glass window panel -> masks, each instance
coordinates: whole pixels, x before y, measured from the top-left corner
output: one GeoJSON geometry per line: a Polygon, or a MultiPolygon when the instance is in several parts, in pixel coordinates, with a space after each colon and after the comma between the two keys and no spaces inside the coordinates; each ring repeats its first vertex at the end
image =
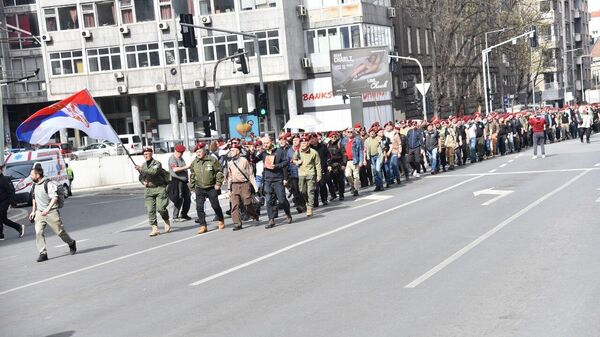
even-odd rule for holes
{"type": "Polygon", "coordinates": [[[60,27],[61,30],[75,29],[79,28],[77,9],[75,6],[69,6],[67,7],[59,7],[58,12],[60,27]]]}
{"type": "Polygon", "coordinates": [[[311,54],[319,51],[315,48],[315,44],[314,37],[315,32],[313,31],[307,31],[306,35],[307,37],[307,43],[308,53],[311,54]]]}
{"type": "Polygon", "coordinates": [[[95,49],[90,49],[92,50],[88,50],[88,56],[94,56],[98,54],[98,51],[95,49]]]}
{"type": "Polygon", "coordinates": [[[357,25],[353,25],[355,26],[351,26],[352,47],[353,48],[357,48],[361,47],[360,38],[360,27],[357,25]]]}
{"type": "Polygon", "coordinates": [[[194,5],[192,0],[171,0],[176,15],[178,18],[180,14],[194,14],[194,5]]]}
{"type": "Polygon", "coordinates": [[[158,44],[156,43],[151,43],[153,44],[149,44],[148,47],[149,50],[158,50],[158,44]]]}
{"type": "Polygon", "coordinates": [[[148,49],[148,45],[144,44],[140,45],[137,45],[136,48],[137,51],[144,51],[148,49]]]}
{"type": "Polygon", "coordinates": [[[127,57],[127,67],[130,68],[135,68],[137,67],[136,60],[136,55],[134,54],[128,54],[127,57]]]}
{"type": "Polygon", "coordinates": [[[62,69],[64,74],[71,74],[73,73],[73,69],[71,60],[63,60],[62,63],[62,69]]]}
{"type": "Polygon", "coordinates": [[[134,0],[135,7],[136,22],[151,21],[155,20],[154,7],[154,2],[146,0],[134,0]]]}
{"type": "Polygon", "coordinates": [[[46,30],[50,32],[52,31],[56,31],[58,30],[57,26],[57,22],[56,17],[46,17],[45,21],[46,25],[46,30]]]}
{"type": "Polygon", "coordinates": [[[134,52],[135,50],[135,46],[126,46],[125,49],[126,52],[134,52]]]}
{"type": "Polygon", "coordinates": [[[71,57],[71,52],[61,52],[60,55],[61,58],[67,58],[71,57]]]}
{"type": "Polygon", "coordinates": [[[158,66],[160,65],[160,61],[159,54],[156,50],[155,52],[150,52],[150,65],[153,66],[158,66]]]}
{"type": "Polygon", "coordinates": [[[113,53],[120,53],[120,47],[112,47],[114,48],[110,48],[110,52],[113,53]]]}
{"type": "Polygon", "coordinates": [[[107,55],[109,53],[109,49],[107,48],[102,48],[98,50],[100,56],[101,55],[107,55]]]}
{"type": "Polygon", "coordinates": [[[90,72],[95,72],[99,71],[98,61],[97,58],[93,57],[94,58],[89,58],[88,61],[90,69],[90,72]]]}
{"type": "Polygon", "coordinates": [[[102,56],[104,57],[100,57],[100,67],[102,71],[111,70],[110,65],[110,58],[107,56],[102,56]]]}
{"type": "Polygon", "coordinates": [[[244,44],[244,48],[248,53],[247,55],[250,57],[255,56],[254,47],[254,46],[253,42],[245,42],[244,44]]]}
{"type": "Polygon", "coordinates": [[[112,65],[113,70],[121,69],[121,60],[119,55],[114,55],[110,57],[112,58],[111,59],[112,65]]]}
{"type": "Polygon", "coordinates": [[[73,51],[72,54],[74,57],[80,57],[82,56],[82,52],[80,51],[73,51]]]}
{"type": "Polygon", "coordinates": [[[278,37],[278,31],[276,30],[272,31],[267,32],[267,36],[270,37],[278,37]]]}
{"type": "Polygon", "coordinates": [[[228,55],[232,55],[236,53],[238,48],[237,49],[237,44],[229,44],[227,45],[228,49],[228,55]]]}
{"type": "Polygon", "coordinates": [[[199,5],[200,15],[208,15],[212,14],[211,5],[211,0],[199,0],[199,5]]]}
{"type": "Polygon", "coordinates": [[[217,45],[216,48],[216,58],[219,59],[223,58],[227,56],[225,45],[217,45]]]}
{"type": "Polygon", "coordinates": [[[266,41],[262,40],[264,41],[259,41],[259,51],[260,55],[268,55],[267,49],[267,45],[266,41]]]}
{"type": "Polygon", "coordinates": [[[255,9],[255,7],[254,0],[240,0],[241,8],[243,10],[250,10],[255,9]]]}
{"type": "Polygon", "coordinates": [[[211,61],[215,60],[214,51],[213,46],[205,46],[204,49],[204,55],[205,61],[211,61]]]}
{"type": "Polygon", "coordinates": [[[328,31],[329,42],[330,50],[334,50],[341,49],[341,39],[338,33],[338,32],[337,28],[330,28],[328,31]]]}
{"type": "Polygon", "coordinates": [[[214,42],[216,43],[220,43],[225,42],[225,36],[217,36],[215,37],[214,38],[214,42]]]}
{"type": "Polygon", "coordinates": [[[115,7],[114,2],[104,2],[96,4],[98,16],[98,26],[110,26],[115,25],[115,7]]]}
{"type": "Polygon", "coordinates": [[[78,73],[84,73],[84,65],[82,60],[80,59],[75,59],[74,62],[75,68],[75,72],[78,73]]]}
{"type": "Polygon", "coordinates": [[[123,24],[129,24],[134,22],[132,9],[123,9],[125,10],[121,10],[121,12],[122,20],[123,24]]]}
{"type": "Polygon", "coordinates": [[[164,44],[165,48],[174,48],[174,42],[165,42],[164,44]]]}
{"type": "Polygon", "coordinates": [[[50,59],[56,59],[60,58],[59,53],[51,53],[50,55],[50,59]]]}
{"type": "Polygon", "coordinates": [[[256,35],[259,39],[263,39],[266,38],[266,33],[264,32],[257,32],[256,35]]]}
{"type": "Polygon", "coordinates": [[[235,8],[234,5],[234,0],[217,0],[215,1],[214,2],[214,7],[215,14],[231,12],[233,12],[235,8]]]}
{"type": "Polygon", "coordinates": [[[191,48],[189,50],[188,48],[189,58],[189,62],[191,63],[195,62],[199,62],[198,48],[191,48]]]}
{"type": "Polygon", "coordinates": [[[341,47],[345,49],[350,48],[351,48],[350,36],[349,27],[340,27],[341,43],[341,47]]]}
{"type": "Polygon", "coordinates": [[[273,39],[269,40],[269,54],[273,55],[274,54],[278,54],[280,53],[279,48],[279,40],[277,39],[273,39]]]}
{"type": "Polygon", "coordinates": [[[148,53],[141,53],[139,54],[138,55],[138,65],[140,68],[143,67],[148,67],[149,65],[148,53]]]}
{"type": "Polygon", "coordinates": [[[51,62],[52,74],[55,75],[60,75],[61,73],[61,68],[60,61],[53,61],[51,62]]]}
{"type": "Polygon", "coordinates": [[[167,65],[175,64],[176,62],[175,57],[174,50],[165,50],[165,60],[167,65]]]}
{"type": "Polygon", "coordinates": [[[227,41],[230,42],[235,41],[233,42],[237,41],[237,36],[235,35],[230,35],[228,36],[227,37],[227,41]]]}
{"type": "Polygon", "coordinates": [[[202,43],[206,45],[207,44],[212,44],[213,42],[213,38],[209,38],[211,37],[207,38],[203,38],[202,43]]]}

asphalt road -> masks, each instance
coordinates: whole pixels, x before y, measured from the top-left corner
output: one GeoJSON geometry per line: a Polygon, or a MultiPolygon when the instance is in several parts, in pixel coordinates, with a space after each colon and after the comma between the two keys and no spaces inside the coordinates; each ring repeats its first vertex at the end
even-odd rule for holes
{"type": "MultiPolygon", "coordinates": [[[[179,223],[172,233],[149,239],[141,189],[110,191],[69,198],[62,213],[68,231],[78,242],[79,253],[70,257],[67,247],[47,228],[49,261],[38,264],[32,225],[28,225],[26,237],[18,239],[12,229],[5,228],[7,240],[0,243],[0,337],[33,336],[345,336],[544,336],[600,336],[600,258],[600,136],[594,135],[591,144],[571,141],[547,145],[548,158],[532,160],[531,151],[500,157],[444,174],[423,177],[415,181],[377,194],[367,193],[318,209],[313,219],[295,215],[294,223],[267,230],[262,226],[248,227],[239,232],[214,230],[197,237],[194,222],[179,223]]],[[[24,216],[26,209],[10,210],[14,217],[24,216]]]]}

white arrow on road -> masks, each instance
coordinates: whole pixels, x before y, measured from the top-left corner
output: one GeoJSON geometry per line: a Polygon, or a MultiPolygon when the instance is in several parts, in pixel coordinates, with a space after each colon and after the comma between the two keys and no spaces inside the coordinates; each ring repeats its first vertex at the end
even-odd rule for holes
{"type": "Polygon", "coordinates": [[[505,190],[495,190],[492,188],[494,187],[482,190],[473,192],[474,197],[476,197],[480,195],[494,195],[497,196],[480,205],[485,206],[490,205],[501,198],[506,196],[514,192],[515,191],[505,190]]]}

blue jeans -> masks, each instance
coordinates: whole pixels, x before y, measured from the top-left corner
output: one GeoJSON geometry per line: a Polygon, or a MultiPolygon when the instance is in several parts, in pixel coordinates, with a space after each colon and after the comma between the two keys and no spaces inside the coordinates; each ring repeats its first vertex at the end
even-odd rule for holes
{"type": "Polygon", "coordinates": [[[470,155],[471,163],[473,163],[477,161],[477,140],[476,138],[472,138],[471,137],[469,146],[470,150],[470,155]]]}
{"type": "Polygon", "coordinates": [[[382,162],[383,158],[381,156],[377,155],[370,158],[370,161],[376,188],[383,188],[383,179],[382,168],[383,164],[382,162]]]}
{"type": "Polygon", "coordinates": [[[433,149],[426,149],[426,154],[429,159],[431,166],[431,172],[435,172],[437,168],[438,160],[438,156],[439,156],[437,147],[433,149]]]}
{"type": "Polygon", "coordinates": [[[394,154],[388,159],[388,160],[385,164],[386,176],[387,180],[386,178],[388,184],[392,184],[394,179],[398,182],[400,182],[400,176],[399,163],[398,156],[394,154]]]}

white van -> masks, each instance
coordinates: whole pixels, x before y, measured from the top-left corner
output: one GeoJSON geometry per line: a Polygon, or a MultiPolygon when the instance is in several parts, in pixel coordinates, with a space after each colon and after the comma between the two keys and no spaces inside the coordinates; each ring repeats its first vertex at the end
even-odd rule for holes
{"type": "Polygon", "coordinates": [[[124,134],[122,135],[118,135],[123,145],[126,147],[130,154],[141,154],[143,150],[143,146],[141,138],[138,135],[134,134],[124,134]]]}
{"type": "Polygon", "coordinates": [[[42,149],[12,153],[7,156],[5,160],[6,166],[4,171],[4,175],[10,178],[15,188],[16,196],[16,202],[31,204],[31,198],[30,194],[33,183],[30,177],[30,173],[34,166],[39,163],[43,168],[45,176],[63,186],[65,191],[65,199],[70,193],[70,184],[66,170],[66,164],[60,150],[52,148],[50,149],[42,149]]]}

